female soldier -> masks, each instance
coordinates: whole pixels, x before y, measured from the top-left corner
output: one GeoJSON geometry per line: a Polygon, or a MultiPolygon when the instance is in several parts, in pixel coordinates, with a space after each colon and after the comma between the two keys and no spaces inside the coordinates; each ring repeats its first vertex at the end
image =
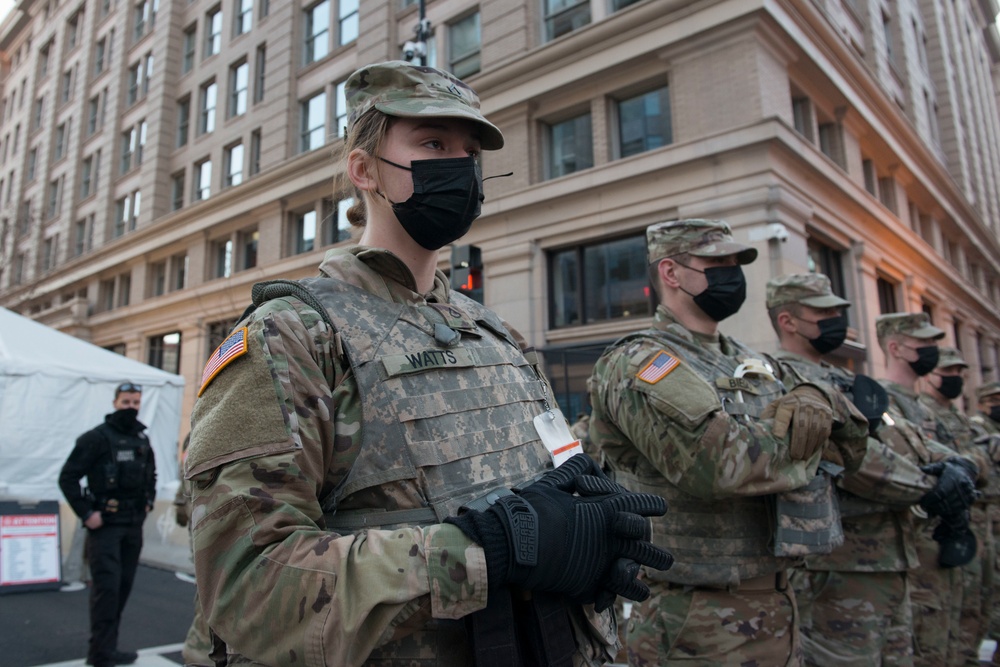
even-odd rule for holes
{"type": "Polygon", "coordinates": [[[630,493],[606,480],[583,454],[552,471],[550,455],[573,441],[551,402],[533,350],[493,312],[449,289],[446,277],[436,269],[439,249],[466,234],[483,201],[478,152],[502,147],[502,133],[481,115],[475,91],[447,73],[398,61],[362,67],[345,84],[349,115],[344,169],[360,200],[349,219],[363,229],[359,246],[328,251],[317,278],[259,284],[252,291],[255,306],[210,359],[201,382],[186,475],[193,483],[193,529],[198,584],[211,627],[228,648],[231,663],[331,665],[438,665],[599,664],[616,653],[614,621],[581,605],[607,609],[617,593],[639,600],[648,593],[635,578],[639,562],[664,570],[673,559],[649,544],[648,517],[666,511],[662,498],[630,493]]]}

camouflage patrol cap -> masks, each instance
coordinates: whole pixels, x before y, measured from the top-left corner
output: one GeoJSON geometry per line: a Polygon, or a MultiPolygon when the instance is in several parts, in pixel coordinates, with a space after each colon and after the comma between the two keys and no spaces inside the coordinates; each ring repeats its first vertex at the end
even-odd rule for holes
{"type": "Polygon", "coordinates": [[[500,130],[481,114],[479,97],[473,89],[451,74],[431,67],[413,65],[404,61],[389,61],[365,66],[356,71],[346,80],[345,93],[348,114],[347,133],[352,130],[356,121],[367,111],[374,108],[389,116],[404,118],[421,118],[430,117],[463,119],[475,122],[481,130],[481,147],[485,150],[495,150],[503,147],[504,139],[500,130]]]}
{"type": "Polygon", "coordinates": [[[957,348],[949,346],[939,346],[939,358],[936,368],[946,368],[956,366],[961,366],[968,369],[968,364],[966,363],[962,354],[957,348]]]}
{"type": "Polygon", "coordinates": [[[881,315],[876,319],[876,331],[878,339],[883,339],[891,335],[900,334],[919,339],[930,340],[939,340],[945,336],[945,332],[931,324],[928,313],[918,312],[920,313],[892,313],[881,315]]]}
{"type": "Polygon", "coordinates": [[[830,280],[826,275],[818,273],[804,273],[779,276],[768,281],[766,288],[766,305],[768,309],[791,303],[796,303],[815,308],[849,307],[851,303],[833,293],[830,280]]]}
{"type": "Polygon", "coordinates": [[[719,220],[688,219],[657,223],[649,226],[646,231],[649,263],[662,259],[684,253],[702,257],[711,257],[736,255],[738,263],[742,265],[749,264],[756,259],[758,252],[755,248],[737,242],[733,239],[730,227],[726,222],[719,220]]]}
{"type": "Polygon", "coordinates": [[[993,381],[979,386],[976,390],[976,397],[980,400],[988,396],[1000,394],[1000,381],[993,381]]]}

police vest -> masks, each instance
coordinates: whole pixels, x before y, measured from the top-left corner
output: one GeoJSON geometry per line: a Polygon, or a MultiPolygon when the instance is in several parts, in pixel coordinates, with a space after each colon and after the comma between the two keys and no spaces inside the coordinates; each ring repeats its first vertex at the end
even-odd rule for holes
{"type": "Polygon", "coordinates": [[[108,448],[87,474],[89,491],[93,494],[97,505],[95,509],[101,510],[106,523],[126,523],[141,522],[145,515],[148,468],[153,465],[153,452],[145,433],[124,433],[105,423],[95,427],[94,431],[100,433],[108,448]]]}
{"type": "Polygon", "coordinates": [[[453,291],[450,304],[410,305],[390,302],[342,280],[320,276],[300,281],[322,307],[338,337],[356,380],[362,410],[360,453],[346,477],[331,496],[322,500],[328,528],[341,532],[369,528],[438,523],[457,512],[461,506],[496,489],[516,486],[552,467],[551,460],[534,427],[533,418],[542,412],[548,390],[537,369],[533,350],[525,354],[494,312],[453,291]],[[370,506],[337,511],[344,500],[354,497],[412,497],[415,487],[421,500],[410,506],[370,506]],[[395,485],[406,485],[406,493],[386,493],[395,485]],[[380,495],[364,493],[379,488],[380,495]]]}
{"type": "MultiPolygon", "coordinates": [[[[674,554],[675,563],[667,572],[645,571],[650,578],[688,585],[719,586],[737,586],[739,582],[784,570],[792,564],[788,557],[775,556],[776,539],[775,522],[777,497],[773,495],[709,500],[688,495],[668,482],[659,474],[647,476],[634,470],[615,470],[615,478],[631,490],[662,495],[668,502],[668,511],[665,516],[652,518],[654,542],[674,554]]],[[[665,330],[649,329],[623,338],[613,345],[619,347],[638,338],[647,338],[674,351],[701,377],[714,386],[722,406],[729,414],[742,419],[757,420],[768,404],[786,392],[779,381],[758,376],[734,379],[734,374],[743,360],[762,356],[731,339],[726,342],[735,349],[736,355],[727,356],[706,349],[695,343],[688,331],[679,325],[671,324],[665,330]]],[[[816,505],[800,505],[801,513],[810,517],[831,512],[831,508],[821,502],[816,505]]],[[[821,495],[831,502],[833,492],[828,489],[821,495]]],[[[830,535],[822,535],[820,541],[829,542],[830,535]]],[[[808,542],[813,542],[812,535],[802,535],[808,542]]]]}

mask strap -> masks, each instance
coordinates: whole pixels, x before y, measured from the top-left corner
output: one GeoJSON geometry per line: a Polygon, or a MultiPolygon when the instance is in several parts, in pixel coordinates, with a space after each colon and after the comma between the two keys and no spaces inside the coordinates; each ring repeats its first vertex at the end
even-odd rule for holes
{"type": "Polygon", "coordinates": [[[484,182],[491,179],[496,178],[508,177],[513,176],[514,172],[510,172],[503,174],[499,174],[491,176],[485,177],[481,180],[484,181],[484,182]]]}
{"type": "Polygon", "coordinates": [[[378,160],[380,160],[392,166],[408,171],[413,171],[412,167],[407,167],[391,161],[384,158],[380,156],[376,156],[378,160]]]}

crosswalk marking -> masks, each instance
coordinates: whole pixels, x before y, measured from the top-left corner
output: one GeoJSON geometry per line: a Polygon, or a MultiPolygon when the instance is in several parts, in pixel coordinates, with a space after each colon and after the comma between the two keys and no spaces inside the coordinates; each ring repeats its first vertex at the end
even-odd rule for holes
{"type": "MultiPolygon", "coordinates": [[[[172,644],[138,650],[138,660],[132,665],[135,667],[177,667],[178,663],[172,661],[162,656],[164,654],[179,653],[183,648],[183,643],[172,644]]],[[[35,667],[86,667],[84,658],[74,660],[33,666],[35,667]]]]}

